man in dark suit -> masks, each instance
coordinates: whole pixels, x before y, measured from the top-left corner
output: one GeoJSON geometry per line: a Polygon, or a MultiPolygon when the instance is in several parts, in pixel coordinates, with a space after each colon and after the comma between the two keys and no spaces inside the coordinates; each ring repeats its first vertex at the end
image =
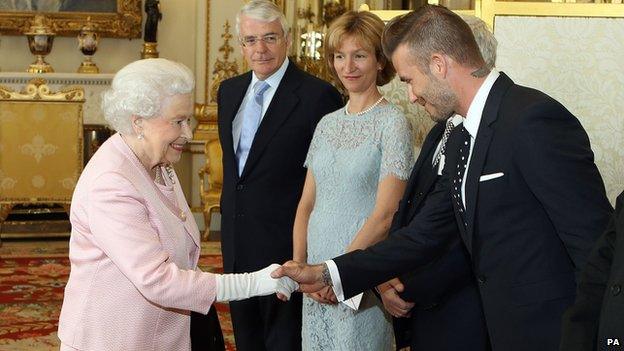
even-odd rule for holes
{"type": "Polygon", "coordinates": [[[617,197],[615,214],[603,235],[601,236],[589,257],[588,262],[581,275],[575,303],[564,313],[560,351],[588,351],[597,350],[612,351],[624,349],[624,293],[622,289],[624,282],[624,192],[617,197]]]}
{"type": "MultiPolygon", "coordinates": [[[[286,56],[291,43],[288,24],[277,6],[269,1],[250,1],[238,12],[237,27],[242,51],[252,71],[225,81],[221,84],[218,94],[219,135],[223,153],[224,180],[221,201],[221,214],[222,248],[225,272],[249,272],[273,263],[284,262],[292,257],[292,231],[296,209],[301,193],[306,172],[303,165],[316,124],[326,114],[339,108],[342,104],[340,94],[329,84],[298,69],[286,56]]],[[[289,303],[283,304],[273,296],[261,297],[230,303],[234,333],[238,350],[296,350],[301,348],[301,294],[295,294],[289,303]]]]}
{"type": "MultiPolygon", "coordinates": [[[[396,278],[377,287],[388,312],[395,317],[393,321],[397,349],[410,346],[412,350],[484,351],[490,348],[479,293],[471,269],[469,256],[457,233],[442,255],[432,263],[396,278]]],[[[425,201],[439,179],[440,159],[444,159],[444,146],[451,129],[461,124],[461,117],[452,117],[445,122],[440,121],[434,126],[427,136],[408,182],[407,189],[396,213],[390,231],[390,236],[407,225],[423,206],[425,201]]],[[[459,233],[455,219],[448,217],[445,231],[459,233]]]]}
{"type": "Polygon", "coordinates": [[[441,6],[425,5],[418,10],[401,17],[388,25],[384,33],[384,50],[391,58],[400,78],[408,84],[412,102],[419,102],[431,116],[438,118],[456,113],[464,117],[463,126],[452,133],[447,144],[445,166],[442,176],[420,210],[409,223],[386,240],[365,250],[355,251],[313,267],[291,261],[275,272],[274,276],[287,275],[302,283],[301,290],[309,292],[331,284],[338,299],[348,298],[376,284],[425,264],[441,255],[456,234],[446,228],[448,219],[456,218],[461,238],[468,251],[481,298],[491,346],[496,351],[549,351],[558,348],[562,313],[574,300],[576,283],[575,275],[584,265],[598,233],[605,228],[612,209],[605,195],[604,185],[594,161],[588,137],[578,120],[560,104],[541,92],[516,85],[504,74],[486,68],[470,29],[458,15],[441,6]]]}
{"type": "MultiPolygon", "coordinates": [[[[394,279],[377,287],[386,308],[391,315],[396,316],[393,320],[397,349],[408,346],[413,350],[463,350],[468,351],[489,350],[489,343],[479,294],[471,269],[469,254],[457,235],[450,245],[448,251],[431,264],[394,279]]],[[[462,123],[461,116],[456,115],[444,120],[437,120],[425,139],[409,180],[407,188],[390,229],[390,234],[407,225],[424,204],[428,194],[432,191],[440,176],[445,157],[444,153],[448,137],[453,129],[462,123]]],[[[491,69],[495,66],[497,43],[496,39],[485,23],[475,16],[462,16],[471,29],[487,68],[491,69]]],[[[453,217],[449,221],[450,230],[459,231],[455,221],[453,217]]]]}

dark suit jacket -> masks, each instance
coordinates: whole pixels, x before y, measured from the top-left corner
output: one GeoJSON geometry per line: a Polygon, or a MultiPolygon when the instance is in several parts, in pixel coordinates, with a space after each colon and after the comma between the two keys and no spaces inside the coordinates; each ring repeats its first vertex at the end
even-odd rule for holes
{"type": "MultiPolygon", "coordinates": [[[[487,334],[480,300],[472,272],[468,254],[460,240],[456,220],[448,218],[449,231],[455,231],[456,235],[443,255],[435,261],[422,268],[412,271],[400,277],[405,287],[404,292],[400,294],[404,300],[417,303],[411,312],[411,317],[393,319],[397,348],[410,346],[415,350],[487,350],[487,334]]],[[[431,165],[435,151],[444,133],[445,123],[437,123],[430,131],[424,141],[421,151],[408,181],[407,187],[391,226],[390,235],[395,231],[407,225],[424,204],[424,200],[433,188],[439,178],[436,171],[431,165]]]]}
{"type": "MultiPolygon", "coordinates": [[[[470,254],[482,301],[492,349],[505,351],[524,350],[530,351],[553,350],[558,348],[562,313],[574,300],[576,284],[575,273],[584,267],[588,255],[598,235],[606,226],[612,209],[605,195],[604,185],[594,161],[588,137],[578,120],[559,103],[541,92],[516,85],[502,72],[492,87],[486,102],[467,172],[466,185],[466,206],[467,226],[460,225],[460,235],[470,254]],[[503,172],[502,177],[480,182],[481,175],[503,172]]],[[[456,171],[461,133],[454,132],[448,142],[446,167],[441,179],[425,201],[424,205],[408,226],[396,232],[390,239],[362,251],[357,251],[335,258],[346,297],[428,262],[440,255],[453,235],[444,225],[449,216],[454,216],[460,224],[459,211],[450,199],[451,173],[456,171]]]]}
{"type": "Polygon", "coordinates": [[[563,320],[561,345],[560,350],[565,351],[614,350],[624,350],[624,293],[622,289],[624,282],[624,241],[622,235],[624,235],[624,192],[618,196],[616,204],[616,212],[607,229],[598,241],[591,254],[580,278],[575,304],[565,314],[563,320]]]}
{"type": "Polygon", "coordinates": [[[272,263],[282,263],[292,258],[292,229],[297,205],[301,194],[306,172],[303,165],[316,124],[324,115],[337,109],[342,105],[341,97],[336,89],[329,84],[302,71],[291,62],[276,91],[257,131],[241,176],[238,175],[238,167],[233,148],[232,122],[237,113],[251,80],[251,72],[227,80],[221,83],[218,95],[218,121],[220,141],[223,151],[223,188],[221,200],[221,212],[222,248],[225,272],[244,272],[260,269],[272,263]]]}

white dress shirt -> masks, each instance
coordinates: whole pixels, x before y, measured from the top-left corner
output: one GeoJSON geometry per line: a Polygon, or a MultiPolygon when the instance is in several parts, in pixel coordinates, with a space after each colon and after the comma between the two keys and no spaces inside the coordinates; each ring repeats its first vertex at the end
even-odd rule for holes
{"type": "Polygon", "coordinates": [[[464,172],[461,191],[464,208],[466,208],[465,186],[471,158],[474,145],[481,120],[486,101],[493,85],[496,80],[500,75],[498,71],[493,69],[488,75],[476,94],[471,103],[463,122],[464,127],[470,135],[470,145],[466,171],[464,172]]]}
{"type": "MultiPolygon", "coordinates": [[[[499,76],[499,72],[493,69],[488,75],[481,86],[478,90],[470,105],[467,113],[463,120],[464,127],[471,136],[470,147],[467,163],[469,165],[471,159],[472,151],[479,127],[485,105],[488,96],[494,83],[499,76]]],[[[332,288],[337,299],[341,302],[345,300],[342,286],[338,269],[333,260],[324,261],[327,266],[332,280],[332,288]]],[[[462,199],[465,208],[465,188],[466,178],[469,166],[467,166],[462,183],[462,199]]],[[[455,118],[456,116],[450,117],[455,118]]]]}
{"type": "MultiPolygon", "coordinates": [[[[238,111],[232,123],[233,146],[235,155],[237,150],[241,133],[244,116],[243,114],[246,104],[250,102],[254,95],[253,88],[255,84],[259,79],[253,71],[252,74],[252,78],[238,111]]],[[[265,82],[269,84],[270,87],[264,92],[263,97],[262,115],[260,121],[262,121],[267,110],[278,87],[287,69],[289,62],[288,58],[286,58],[278,70],[266,79],[265,82]]]]}

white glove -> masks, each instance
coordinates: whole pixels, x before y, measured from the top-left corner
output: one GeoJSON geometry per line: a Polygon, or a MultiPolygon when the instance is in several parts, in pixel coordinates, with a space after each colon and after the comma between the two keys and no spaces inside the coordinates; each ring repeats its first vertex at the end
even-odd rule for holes
{"type": "Polygon", "coordinates": [[[279,293],[285,296],[288,300],[292,293],[298,289],[298,283],[287,277],[283,277],[276,279],[271,277],[270,274],[281,266],[277,264],[273,264],[261,270],[251,273],[229,274],[216,274],[216,301],[219,302],[241,300],[256,296],[264,296],[279,293]]]}

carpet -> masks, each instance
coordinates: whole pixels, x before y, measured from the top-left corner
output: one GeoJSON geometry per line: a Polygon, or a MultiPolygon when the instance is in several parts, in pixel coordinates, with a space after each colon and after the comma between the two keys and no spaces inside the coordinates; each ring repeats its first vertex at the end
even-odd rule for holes
{"type": "MultiPolygon", "coordinates": [[[[68,240],[52,240],[50,241],[3,241],[0,251],[0,351],[30,351],[59,350],[59,341],[56,334],[65,285],[69,275],[70,268],[68,256],[68,240]]],[[[222,263],[220,247],[219,242],[203,242],[199,266],[203,271],[222,272],[222,263]]],[[[227,350],[234,350],[234,340],[228,306],[227,304],[215,304],[223,332],[227,350]]]]}

